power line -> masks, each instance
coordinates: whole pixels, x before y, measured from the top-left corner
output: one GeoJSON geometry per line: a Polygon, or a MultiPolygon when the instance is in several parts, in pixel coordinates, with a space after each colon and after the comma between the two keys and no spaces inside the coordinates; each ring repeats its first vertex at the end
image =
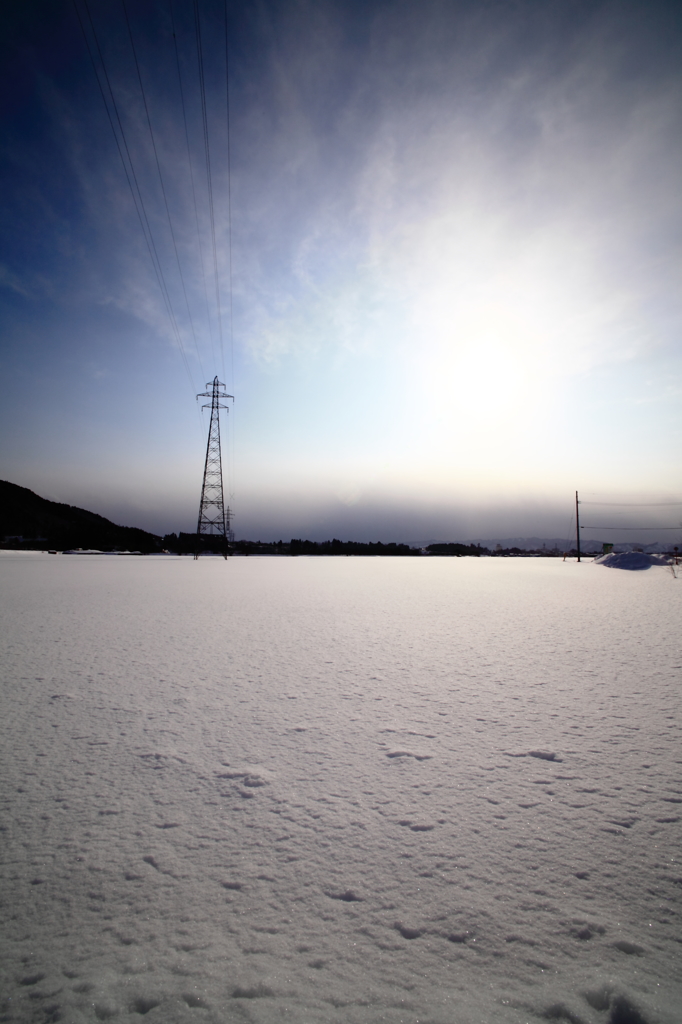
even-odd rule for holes
{"type": "Polygon", "coordinates": [[[609,529],[614,530],[626,530],[630,531],[635,530],[655,531],[666,530],[673,530],[682,531],[682,526],[667,527],[655,526],[653,525],[637,527],[611,526],[599,524],[586,524],[579,527],[582,529],[596,529],[605,530],[609,529]]]}
{"type": "Polygon", "coordinates": [[[188,300],[187,293],[170,212],[153,131],[146,96],[143,84],[135,45],[125,0],[121,0],[126,22],[142,97],[159,179],[170,231],[184,297],[191,329],[198,355],[197,340],[188,300]]]}
{"type": "MultiPolygon", "coordinates": [[[[233,271],[232,226],[231,178],[231,123],[229,73],[229,48],[228,17],[227,0],[224,0],[225,44],[226,104],[227,152],[228,215],[229,288],[229,332],[232,390],[235,391],[234,362],[234,328],[233,305],[233,271]]],[[[235,460],[234,455],[235,447],[234,409],[233,405],[233,425],[230,431],[228,451],[230,455],[228,482],[230,489],[230,497],[234,499],[235,479],[235,460]]]]}
{"type": "Polygon", "coordinates": [[[229,318],[230,340],[230,353],[232,384],[234,390],[234,351],[233,328],[233,272],[232,249],[232,215],[231,192],[231,140],[230,107],[229,74],[228,20],[227,0],[224,0],[225,48],[226,98],[227,159],[228,227],[229,279],[229,318]]]}
{"type": "MultiPolygon", "coordinates": [[[[188,130],[184,95],[174,17],[173,0],[169,0],[172,31],[177,69],[185,136],[188,159],[198,244],[206,308],[207,320],[212,359],[215,363],[215,358],[213,350],[213,335],[209,307],[207,285],[201,240],[196,195],[188,130]]],[[[203,367],[201,369],[203,379],[204,374],[203,367]]]]}
{"type": "Polygon", "coordinates": [[[175,317],[142,195],[139,185],[106,65],[87,0],[83,0],[90,26],[121,137],[120,141],[115,127],[90,44],[76,1],[72,1],[85,42],[122,164],[162,296],[173,332],[177,340],[191,388],[195,391],[191,372],[175,317]],[[128,160],[127,165],[121,147],[121,140],[128,160]]]}
{"type": "Polygon", "coordinates": [[[617,507],[653,507],[676,506],[682,506],[682,501],[678,502],[664,502],[650,503],[640,502],[626,503],[604,502],[585,501],[581,499],[579,504],[584,504],[617,507]]]}
{"type": "Polygon", "coordinates": [[[224,352],[222,318],[217,257],[213,195],[207,111],[200,14],[198,0],[194,0],[195,27],[197,46],[197,55],[199,75],[202,116],[207,182],[210,219],[216,300],[218,319],[221,360],[224,364],[224,352]]]}

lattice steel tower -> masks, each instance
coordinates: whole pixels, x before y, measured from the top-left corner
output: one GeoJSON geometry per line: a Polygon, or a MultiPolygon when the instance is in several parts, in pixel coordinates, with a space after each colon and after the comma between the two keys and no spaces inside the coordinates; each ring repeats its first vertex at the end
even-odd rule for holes
{"type": "Polygon", "coordinates": [[[230,526],[231,510],[224,502],[219,410],[230,408],[221,401],[234,397],[225,393],[225,386],[216,376],[212,383],[207,383],[208,391],[197,396],[210,398],[212,402],[201,407],[211,409],[211,414],[197,530],[197,554],[200,549],[202,536],[212,536],[219,538],[223,552],[227,558],[227,544],[232,538],[230,526]]]}

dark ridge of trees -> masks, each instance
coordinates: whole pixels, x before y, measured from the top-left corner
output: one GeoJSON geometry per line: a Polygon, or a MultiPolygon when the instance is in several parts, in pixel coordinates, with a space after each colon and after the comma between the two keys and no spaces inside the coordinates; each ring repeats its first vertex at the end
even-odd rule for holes
{"type": "Polygon", "coordinates": [[[0,545],[6,549],[47,549],[66,550],[72,548],[90,548],[102,550],[132,550],[149,553],[161,550],[161,538],[138,528],[119,526],[99,515],[77,507],[44,499],[27,488],[5,481],[0,481],[0,545]]]}
{"type": "Polygon", "coordinates": [[[567,552],[557,549],[521,549],[515,546],[510,548],[503,548],[499,545],[493,550],[489,552],[482,548],[482,553],[488,554],[492,557],[564,557],[564,554],[576,554],[576,551],[567,552]]]}
{"type": "MultiPolygon", "coordinates": [[[[283,555],[292,556],[303,555],[326,556],[357,555],[366,556],[420,556],[420,550],[405,544],[374,542],[344,542],[338,539],[321,542],[300,539],[282,540],[271,542],[240,540],[228,544],[228,553],[243,555],[283,555]]],[[[197,550],[197,534],[180,533],[166,535],[162,541],[164,549],[180,554],[194,554],[197,550]]],[[[199,553],[212,552],[218,554],[223,553],[220,539],[216,537],[202,536],[199,540],[199,553]]]]}
{"type": "Polygon", "coordinates": [[[230,544],[226,544],[220,536],[199,535],[192,533],[181,532],[178,534],[172,533],[164,536],[162,540],[162,546],[165,551],[177,554],[219,554],[224,554],[227,546],[228,553],[232,553],[234,546],[230,544]]]}
{"type": "Polygon", "coordinates": [[[426,550],[432,555],[461,557],[462,556],[478,556],[490,554],[489,549],[474,544],[468,545],[457,543],[436,543],[427,546],[426,550]]]}
{"type": "Polygon", "coordinates": [[[336,539],[319,543],[300,539],[292,539],[289,546],[289,554],[294,555],[348,555],[381,556],[411,556],[420,555],[420,549],[412,548],[406,544],[398,544],[393,542],[385,544],[379,541],[375,543],[346,542],[336,539]]]}

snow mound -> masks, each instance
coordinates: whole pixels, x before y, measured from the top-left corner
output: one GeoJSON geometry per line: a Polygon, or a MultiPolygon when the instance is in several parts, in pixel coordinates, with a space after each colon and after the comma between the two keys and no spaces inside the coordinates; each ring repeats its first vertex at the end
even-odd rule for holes
{"type": "Polygon", "coordinates": [[[670,562],[665,556],[633,551],[617,553],[613,552],[595,559],[595,564],[615,568],[631,570],[643,570],[655,566],[667,566],[670,562]]]}

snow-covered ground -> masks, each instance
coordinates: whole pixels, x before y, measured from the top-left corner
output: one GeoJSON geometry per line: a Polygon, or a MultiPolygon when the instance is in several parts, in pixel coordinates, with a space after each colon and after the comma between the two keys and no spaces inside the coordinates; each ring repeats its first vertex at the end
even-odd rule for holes
{"type": "Polygon", "coordinates": [[[9,552],[0,556],[3,635],[2,706],[3,980],[0,1019],[7,1022],[237,1022],[513,1024],[551,1020],[605,1024],[671,1024],[682,1017],[679,917],[681,784],[680,699],[682,581],[662,566],[634,573],[552,559],[264,558],[220,559],[71,557],[9,552]]]}

